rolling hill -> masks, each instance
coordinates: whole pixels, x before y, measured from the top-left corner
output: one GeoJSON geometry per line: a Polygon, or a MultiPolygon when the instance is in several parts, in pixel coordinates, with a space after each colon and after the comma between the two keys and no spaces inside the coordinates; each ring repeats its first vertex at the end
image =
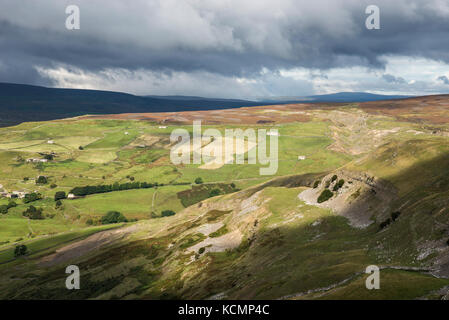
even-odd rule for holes
{"type": "Polygon", "coordinates": [[[21,199],[0,199],[0,298],[13,299],[439,299],[449,298],[449,179],[447,173],[449,169],[449,96],[442,95],[406,99],[344,104],[322,103],[275,105],[222,110],[219,114],[215,110],[181,112],[84,116],[63,120],[25,123],[12,127],[0,128],[0,183],[5,191],[37,192],[41,196],[29,203],[21,199]],[[194,119],[204,120],[203,130],[212,129],[223,131],[231,126],[279,129],[279,168],[274,176],[259,176],[259,164],[227,164],[220,167],[205,167],[201,165],[174,165],[170,160],[170,134],[174,128],[190,129],[194,119]],[[64,287],[65,267],[71,264],[79,265],[82,280],[81,289],[70,291],[64,287]],[[380,267],[381,290],[369,290],[365,287],[366,267],[371,265],[380,267]],[[118,211],[127,218],[127,222],[104,224],[104,216],[110,211],[118,211]],[[31,205],[43,211],[39,220],[24,215],[31,205]],[[76,192],[79,198],[55,200],[56,192],[76,192]],[[25,161],[49,154],[55,154],[52,160],[41,163],[25,161]],[[28,247],[24,256],[14,256],[18,245],[28,247]],[[47,176],[48,183],[38,183],[38,176],[47,176]]]}

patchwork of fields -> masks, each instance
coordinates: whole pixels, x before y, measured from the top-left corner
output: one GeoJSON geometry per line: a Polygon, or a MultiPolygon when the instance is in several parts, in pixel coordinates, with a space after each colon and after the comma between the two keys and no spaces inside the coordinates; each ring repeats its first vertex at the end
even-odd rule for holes
{"type": "MultiPolygon", "coordinates": [[[[15,191],[40,195],[34,200],[0,198],[0,207],[9,207],[0,216],[0,298],[195,298],[202,299],[216,296],[235,299],[372,298],[440,298],[448,293],[440,290],[449,284],[449,212],[448,208],[449,126],[439,117],[437,121],[422,112],[418,100],[404,100],[418,107],[408,110],[403,104],[389,103],[350,105],[293,105],[246,108],[220,111],[187,112],[178,114],[126,115],[91,116],[45,122],[27,123],[0,129],[0,191],[7,195],[15,191]],[[204,163],[175,165],[170,161],[170,132],[178,127],[192,132],[191,120],[203,120],[203,130],[213,128],[224,134],[225,129],[277,129],[279,144],[278,170],[274,176],[260,176],[260,164],[228,164],[213,166],[204,163]],[[85,289],[70,293],[61,288],[55,288],[64,276],[63,267],[69,263],[77,263],[86,272],[85,289]],[[363,291],[364,268],[372,263],[385,269],[386,290],[369,293],[363,291]],[[74,189],[89,186],[110,186],[107,192],[94,192],[83,197],[54,199],[57,192],[71,193],[74,189]],[[104,216],[111,211],[117,211],[127,219],[124,223],[104,224],[104,216]],[[31,219],[23,214],[31,205],[42,212],[39,219],[31,219]],[[24,257],[14,257],[14,247],[25,244],[29,250],[24,257]],[[318,196],[326,190],[331,191],[330,199],[318,202],[318,196]],[[20,278],[17,270],[32,276],[20,278]],[[38,183],[38,177],[45,177],[45,183],[38,183]]],[[[441,109],[449,110],[449,98],[441,96],[430,114],[441,115],[441,109]]]]}

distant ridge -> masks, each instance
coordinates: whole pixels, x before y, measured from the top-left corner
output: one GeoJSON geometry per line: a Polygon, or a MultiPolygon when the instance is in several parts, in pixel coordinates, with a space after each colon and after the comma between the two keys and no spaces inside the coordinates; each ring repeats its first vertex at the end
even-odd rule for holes
{"type": "Polygon", "coordinates": [[[0,126],[12,125],[27,121],[41,121],[58,119],[88,114],[144,113],[155,112],[189,111],[200,110],[223,109],[260,105],[260,102],[241,100],[177,96],[172,98],[164,96],[159,97],[153,96],[139,96],[118,92],[94,90],[50,88],[30,85],[4,83],[0,83],[0,126]]]}
{"type": "Polygon", "coordinates": [[[232,108],[274,104],[328,102],[342,103],[347,102],[362,102],[406,98],[406,96],[390,96],[365,93],[357,93],[345,92],[333,94],[304,97],[275,97],[254,101],[234,99],[214,98],[208,98],[193,96],[158,96],[154,95],[146,96],[139,96],[126,93],[109,91],[76,89],[51,88],[22,84],[0,83],[0,126],[8,126],[30,121],[39,121],[52,120],[88,114],[146,113],[227,109],[232,108]]]}
{"type": "Polygon", "coordinates": [[[331,102],[340,103],[378,101],[384,100],[403,99],[412,97],[413,96],[399,95],[384,95],[361,92],[341,92],[337,93],[331,94],[316,95],[301,97],[281,97],[265,98],[261,98],[260,101],[266,101],[281,102],[285,103],[290,102],[331,102]]]}

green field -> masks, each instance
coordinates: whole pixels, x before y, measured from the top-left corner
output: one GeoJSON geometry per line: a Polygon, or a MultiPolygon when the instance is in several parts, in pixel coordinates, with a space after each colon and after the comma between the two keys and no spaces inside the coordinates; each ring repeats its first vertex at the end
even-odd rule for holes
{"type": "MultiPolygon", "coordinates": [[[[24,124],[0,130],[0,191],[39,192],[42,199],[29,203],[15,198],[16,205],[0,216],[0,268],[6,272],[0,279],[0,298],[83,298],[205,299],[217,294],[232,299],[387,299],[442,298],[438,290],[448,285],[447,276],[415,271],[411,268],[431,269],[447,251],[449,218],[448,137],[418,123],[365,113],[352,105],[328,110],[317,109],[309,112],[310,121],[273,125],[279,131],[278,170],[274,176],[260,176],[260,164],[227,164],[215,169],[204,169],[198,164],[173,165],[170,160],[170,133],[175,128],[193,129],[184,124],[161,129],[158,124],[146,121],[74,119],[24,124]],[[112,239],[110,245],[89,250],[77,261],[85,271],[86,288],[71,296],[57,285],[62,281],[64,263],[41,269],[38,260],[68,245],[79,243],[91,235],[115,227],[124,235],[112,239]],[[58,190],[68,193],[75,187],[129,185],[138,182],[152,183],[150,188],[135,187],[91,194],[75,199],[62,199],[58,207],[53,197],[58,190]],[[325,177],[334,174],[346,179],[343,187],[321,206],[315,194],[306,201],[298,196],[315,188],[325,190],[325,177]],[[382,290],[369,292],[364,287],[364,269],[371,264],[382,266],[382,290]],[[117,211],[126,217],[128,223],[102,225],[102,217],[110,211],[117,211]],[[22,215],[32,205],[42,210],[42,219],[30,219],[22,215]],[[366,212],[370,213],[368,226],[357,227],[351,223],[366,212]],[[14,257],[14,248],[20,244],[26,245],[29,251],[25,257],[14,257]],[[17,276],[11,264],[34,276],[17,276]],[[50,155],[53,159],[40,163],[26,162],[31,158],[41,159],[50,155]],[[47,184],[35,184],[38,176],[47,176],[47,184]],[[391,266],[401,266],[402,270],[393,270],[391,266]],[[391,221],[393,212],[400,217],[391,221]],[[202,184],[194,183],[201,176],[202,184]]],[[[224,133],[224,129],[240,126],[203,125],[203,130],[211,128],[224,133]]],[[[268,125],[244,125],[240,128],[267,129],[268,125]]],[[[0,198],[0,206],[8,205],[10,199],[0,198]]],[[[446,133],[445,125],[438,127],[446,133]]]]}

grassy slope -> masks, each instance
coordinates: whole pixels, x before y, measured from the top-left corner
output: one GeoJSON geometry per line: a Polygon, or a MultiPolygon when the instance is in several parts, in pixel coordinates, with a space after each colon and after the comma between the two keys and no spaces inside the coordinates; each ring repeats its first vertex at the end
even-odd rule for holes
{"type": "MultiPolygon", "coordinates": [[[[200,213],[192,209],[190,215],[184,213],[170,218],[150,220],[130,239],[92,257],[82,263],[82,267],[100,267],[105,274],[101,276],[90,271],[87,277],[87,289],[78,293],[78,298],[96,297],[205,298],[225,291],[228,298],[277,298],[331,285],[360,272],[369,264],[419,266],[417,246],[423,239],[444,239],[445,231],[434,227],[438,224],[449,224],[446,217],[448,180],[444,174],[449,168],[446,155],[448,151],[447,139],[426,134],[416,135],[406,131],[417,127],[412,124],[382,119],[368,120],[368,127],[387,130],[400,126],[400,131],[384,139],[383,144],[367,155],[353,156],[328,150],[331,143],[329,124],[323,121],[281,125],[279,175],[329,171],[345,165],[348,169],[369,172],[394,183],[400,191],[395,206],[400,207],[410,201],[404,208],[400,219],[380,233],[377,224],[363,230],[351,228],[345,218],[337,216],[326,210],[304,204],[296,197],[302,188],[269,187],[261,191],[269,213],[264,219],[258,216],[259,226],[253,242],[245,240],[236,250],[207,254],[189,264],[192,255],[176,245],[172,250],[167,246],[195,225],[189,219],[200,213]],[[308,160],[297,162],[297,155],[306,155],[308,160]],[[117,274],[117,268],[126,271],[117,274]]],[[[24,173],[32,177],[40,173],[49,173],[51,180],[61,186],[57,190],[79,185],[128,181],[125,176],[132,175],[138,180],[190,182],[200,175],[207,182],[235,181],[238,187],[246,188],[267,180],[258,176],[258,166],[227,166],[206,172],[193,165],[175,168],[168,162],[166,150],[158,148],[161,158],[146,157],[147,150],[127,149],[127,144],[142,133],[154,135],[166,134],[146,123],[121,121],[89,121],[63,123],[24,124],[6,134],[5,143],[20,143],[15,150],[9,144],[0,154],[5,161],[0,164],[9,177],[4,185],[19,188],[36,188],[49,197],[55,190],[20,182],[24,173]],[[65,147],[57,162],[47,164],[39,168],[27,164],[16,166],[14,159],[18,154],[32,155],[27,140],[41,140],[55,139],[65,147]],[[84,152],[92,153],[112,152],[118,156],[106,164],[78,161],[84,152]],[[97,138],[83,141],[87,146],[85,151],[76,150],[77,140],[65,138],[66,133],[97,138]],[[150,159],[148,163],[139,159],[150,159]]],[[[66,231],[69,225],[81,227],[88,216],[96,217],[106,210],[116,208],[131,217],[144,218],[148,215],[155,190],[133,190],[92,196],[73,201],[64,201],[64,207],[53,220],[36,221],[32,228],[44,233],[66,231]]],[[[417,298],[448,284],[448,280],[440,279],[414,272],[386,270],[382,272],[385,287],[377,292],[365,292],[362,275],[330,292],[323,298],[417,298]]],[[[24,235],[27,229],[26,220],[20,217],[23,204],[1,218],[9,226],[0,233],[5,240],[24,235]]],[[[173,194],[186,186],[158,188],[156,198],[156,210],[182,208],[173,194]]],[[[60,279],[58,267],[41,274],[38,282],[42,297],[65,296],[66,292],[53,291],[55,284],[44,279],[60,279]]],[[[226,222],[226,229],[235,228],[227,214],[217,219],[226,222]]],[[[222,199],[233,199],[233,194],[210,201],[220,207],[222,199]]],[[[47,205],[50,213],[51,200],[42,200],[39,205],[47,205]]],[[[353,141],[349,131],[341,135],[353,141]]],[[[63,241],[55,237],[57,244],[63,241]]],[[[320,298],[315,295],[305,297],[320,298]]]]}

